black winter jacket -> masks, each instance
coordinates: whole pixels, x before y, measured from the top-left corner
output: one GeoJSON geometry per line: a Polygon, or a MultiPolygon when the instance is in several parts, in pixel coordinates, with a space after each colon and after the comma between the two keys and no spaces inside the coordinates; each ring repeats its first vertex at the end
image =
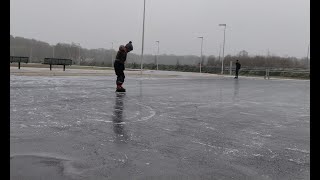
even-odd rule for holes
{"type": "Polygon", "coordinates": [[[123,51],[118,50],[120,51],[117,52],[116,59],[117,60],[118,60],[122,63],[124,63],[126,60],[127,56],[127,52],[123,51]]]}
{"type": "Polygon", "coordinates": [[[236,63],[236,70],[239,70],[241,68],[241,64],[237,62],[236,63]]]}

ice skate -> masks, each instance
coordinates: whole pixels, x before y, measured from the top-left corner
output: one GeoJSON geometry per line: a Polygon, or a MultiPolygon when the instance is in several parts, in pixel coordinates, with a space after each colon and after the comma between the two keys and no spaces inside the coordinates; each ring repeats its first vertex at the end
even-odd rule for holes
{"type": "Polygon", "coordinates": [[[117,86],[116,91],[117,92],[126,92],[126,88],[125,90],[122,86],[117,86]]]}

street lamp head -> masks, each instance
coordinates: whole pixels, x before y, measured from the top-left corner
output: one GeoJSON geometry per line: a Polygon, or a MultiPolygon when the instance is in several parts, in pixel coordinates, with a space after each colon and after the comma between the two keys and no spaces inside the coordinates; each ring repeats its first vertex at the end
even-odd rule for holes
{"type": "Polygon", "coordinates": [[[201,37],[197,37],[199,38],[203,38],[202,35],[201,37]]]}
{"type": "Polygon", "coordinates": [[[226,24],[219,24],[219,26],[226,26],[226,24]]]}
{"type": "Polygon", "coordinates": [[[155,42],[159,43],[159,41],[157,41],[155,42]]]}

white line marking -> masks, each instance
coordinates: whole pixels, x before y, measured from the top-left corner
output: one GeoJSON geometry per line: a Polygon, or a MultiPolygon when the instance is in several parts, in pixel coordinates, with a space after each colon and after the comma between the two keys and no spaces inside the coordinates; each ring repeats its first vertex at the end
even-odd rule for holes
{"type": "Polygon", "coordinates": [[[295,151],[299,151],[300,152],[309,154],[310,152],[306,150],[303,150],[295,148],[286,148],[284,149],[295,151]]]}
{"type": "Polygon", "coordinates": [[[259,116],[256,114],[248,113],[242,112],[239,113],[241,114],[250,115],[259,116]]]}
{"type": "Polygon", "coordinates": [[[110,121],[98,119],[90,119],[94,121],[104,122],[109,123],[114,121],[110,121]]]}
{"type": "Polygon", "coordinates": [[[190,141],[194,143],[195,143],[206,146],[213,147],[211,148],[216,148],[216,147],[211,145],[199,142],[194,141],[190,141]]]}

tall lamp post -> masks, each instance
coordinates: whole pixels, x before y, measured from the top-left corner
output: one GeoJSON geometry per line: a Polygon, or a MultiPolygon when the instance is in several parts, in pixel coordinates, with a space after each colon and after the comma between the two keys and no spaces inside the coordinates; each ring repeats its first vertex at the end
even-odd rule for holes
{"type": "Polygon", "coordinates": [[[32,50],[33,50],[31,45],[30,52],[30,64],[32,60],[32,50]]]}
{"type": "Polygon", "coordinates": [[[226,24],[219,24],[219,26],[224,26],[224,37],[223,44],[223,48],[222,57],[223,55],[222,59],[222,63],[221,74],[223,74],[224,66],[224,56],[225,42],[225,36],[226,24]]]}
{"type": "Polygon", "coordinates": [[[221,52],[221,43],[219,46],[219,59],[218,59],[220,62],[221,52]]]}
{"type": "Polygon", "coordinates": [[[142,75],[143,63],[143,57],[144,43],[144,36],[145,22],[145,0],[144,0],[144,4],[143,17],[143,27],[142,38],[142,42],[141,57],[141,70],[140,74],[142,75]]]}
{"type": "Polygon", "coordinates": [[[197,38],[201,38],[201,50],[200,63],[200,72],[201,74],[202,60],[202,53],[203,41],[203,37],[199,37],[197,38]]]}
{"type": "Polygon", "coordinates": [[[158,63],[159,49],[159,41],[156,41],[158,46],[158,49],[156,59],[157,71],[158,69],[158,63]]]}
{"type": "Polygon", "coordinates": [[[80,60],[81,62],[80,57],[80,47],[81,49],[80,43],[73,43],[77,45],[78,45],[79,50],[78,55],[79,66],[80,64],[81,66],[81,64],[80,60]]]}
{"type": "Polygon", "coordinates": [[[310,71],[310,65],[309,56],[310,46],[310,42],[308,46],[307,59],[307,67],[310,71]]]}
{"type": "Polygon", "coordinates": [[[80,43],[78,43],[79,45],[79,57],[78,55],[79,61],[79,65],[81,65],[80,52],[80,47],[81,49],[80,43]]]}
{"type": "Polygon", "coordinates": [[[112,62],[111,67],[113,67],[113,42],[111,42],[112,47],[111,48],[111,58],[112,62]]]}

